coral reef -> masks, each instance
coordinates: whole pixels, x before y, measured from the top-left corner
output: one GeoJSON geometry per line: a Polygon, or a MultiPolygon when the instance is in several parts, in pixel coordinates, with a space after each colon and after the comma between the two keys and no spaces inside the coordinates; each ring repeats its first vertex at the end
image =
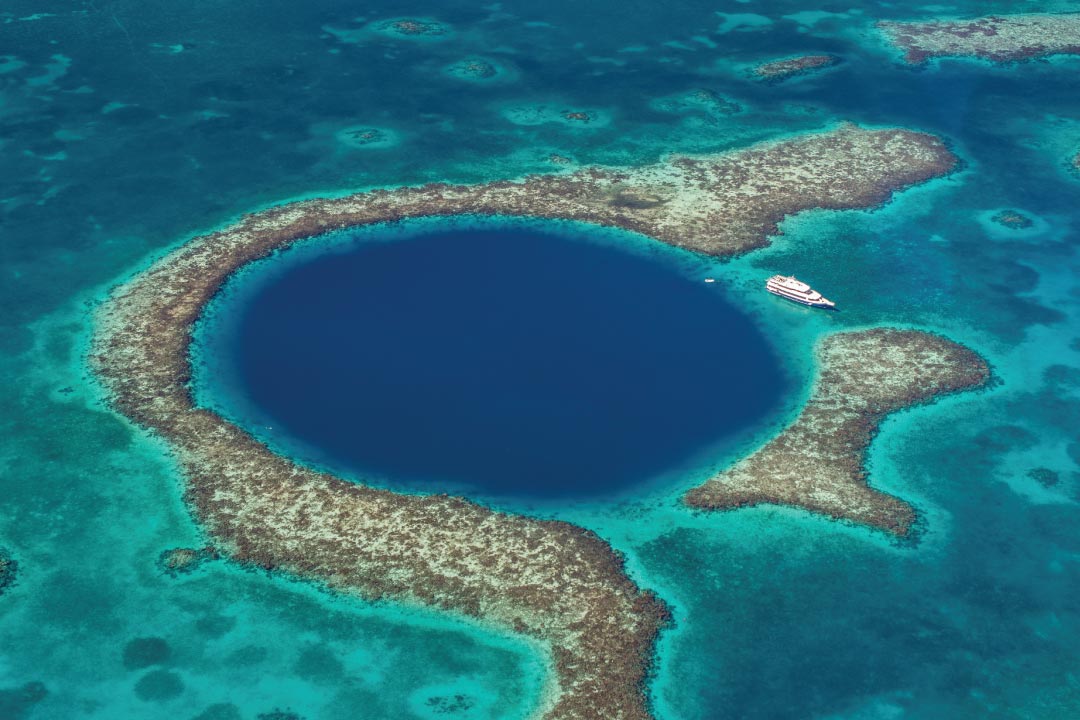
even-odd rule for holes
{"type": "Polygon", "coordinates": [[[0,548],[0,595],[15,582],[18,568],[18,564],[5,549],[0,548]]]}
{"type": "Polygon", "coordinates": [[[1051,469],[1042,467],[1032,469],[1027,473],[1028,477],[1034,480],[1044,487],[1048,489],[1058,485],[1060,481],[1060,477],[1059,473],[1051,469]]]}
{"type": "Polygon", "coordinates": [[[130,670],[145,668],[165,663],[171,656],[172,652],[170,647],[164,639],[159,637],[146,637],[132,639],[125,646],[123,652],[123,665],[130,670]]]}
{"type": "Polygon", "coordinates": [[[182,678],[177,672],[166,670],[153,670],[148,672],[135,683],[134,690],[136,697],[145,702],[164,702],[176,698],[184,692],[185,686],[182,678]]]}
{"type": "Polygon", "coordinates": [[[696,88],[689,91],[656,99],[650,102],[650,106],[654,109],[661,112],[683,114],[691,114],[702,116],[713,124],[720,120],[742,112],[744,108],[737,102],[713,90],[706,88],[696,88]]]}
{"type": "Polygon", "coordinates": [[[569,127],[592,130],[610,125],[611,119],[610,113],[599,109],[570,108],[540,103],[531,105],[509,105],[502,107],[501,115],[514,124],[526,126],[534,126],[548,123],[559,124],[569,127]]]}
{"type": "Polygon", "coordinates": [[[686,94],[683,99],[688,106],[705,108],[713,114],[726,116],[741,112],[743,108],[739,103],[724,96],[710,89],[698,88],[686,94]]]}
{"type": "Polygon", "coordinates": [[[163,551],[159,556],[157,564],[164,573],[174,577],[192,572],[205,562],[219,558],[219,554],[211,545],[201,548],[174,548],[163,551]]]}
{"type": "Polygon", "coordinates": [[[337,140],[347,146],[355,148],[365,148],[388,147],[397,144],[397,137],[393,132],[379,128],[364,126],[355,126],[342,129],[336,133],[337,140]]]}
{"type": "MultiPolygon", "coordinates": [[[[185,499],[219,548],[236,561],[312,579],[338,591],[454,612],[534,639],[548,650],[552,671],[539,713],[550,720],[610,717],[632,720],[650,717],[644,686],[657,634],[669,619],[665,604],[630,581],[620,557],[598,536],[572,524],[504,514],[456,497],[407,495],[360,485],[295,465],[213,412],[195,406],[189,391],[191,328],[222,283],[244,265],[292,243],[336,229],[414,217],[462,214],[528,215],[586,221],[645,233],[667,243],[725,257],[763,246],[784,215],[809,208],[857,208],[883,203],[893,191],[948,172],[957,160],[936,137],[900,129],[876,130],[846,127],[715,156],[679,157],[639,168],[598,168],[469,186],[434,184],[289,203],[246,216],[232,226],[191,240],[116,289],[100,307],[89,359],[116,409],[168,441],[185,478],[185,499]]],[[[884,351],[900,374],[908,367],[884,351]]],[[[901,375],[887,386],[922,377],[901,375]]]]}
{"type": "Polygon", "coordinates": [[[255,720],[305,720],[302,716],[295,712],[284,710],[275,709],[272,711],[258,714],[255,720]]]}
{"type": "Polygon", "coordinates": [[[822,54],[820,55],[804,55],[767,62],[753,67],[750,72],[752,76],[758,79],[773,82],[778,82],[817,71],[839,64],[840,59],[832,55],[822,54]]]}
{"type": "Polygon", "coordinates": [[[202,712],[196,716],[192,717],[191,720],[242,720],[242,716],[237,706],[230,703],[218,703],[209,706],[202,712]]]}
{"type": "Polygon", "coordinates": [[[982,385],[989,377],[989,367],[978,355],[950,340],[924,332],[878,328],[871,330],[833,334],[823,341],[817,351],[819,371],[811,397],[797,419],[761,449],[687,493],[684,502],[696,508],[723,509],[767,503],[795,506],[837,518],[868,525],[902,536],[909,532],[916,515],[912,507],[899,499],[871,488],[866,484],[865,452],[882,419],[889,413],[949,393],[982,385]]]}
{"type": "Polygon", "coordinates": [[[1015,229],[1025,229],[1030,228],[1034,225],[1034,221],[1030,218],[1018,211],[1012,210],[1002,210],[994,215],[991,220],[1004,227],[1015,229]]]}
{"type": "Polygon", "coordinates": [[[413,38],[440,37],[449,34],[449,28],[444,24],[434,20],[413,18],[398,18],[379,22],[375,27],[378,32],[396,36],[413,38]]]}
{"type": "Polygon", "coordinates": [[[19,720],[30,717],[34,707],[48,696],[48,691],[45,685],[39,681],[31,681],[22,685],[0,689],[0,718],[19,720]]]}
{"type": "Polygon", "coordinates": [[[434,712],[440,714],[449,714],[466,712],[472,708],[475,703],[467,695],[457,694],[452,696],[436,697],[429,698],[425,703],[434,712]]]}
{"type": "Polygon", "coordinates": [[[922,22],[902,22],[882,21],[876,25],[889,42],[905,52],[905,61],[916,65],[934,57],[976,57],[998,62],[1019,61],[1056,54],[1080,54],[1080,13],[1058,14],[1021,14],[983,17],[969,20],[946,20],[922,22]]]}
{"type": "Polygon", "coordinates": [[[446,73],[457,78],[474,81],[484,81],[496,78],[500,73],[498,67],[491,62],[480,58],[469,58],[453,64],[446,68],[446,73]]]}

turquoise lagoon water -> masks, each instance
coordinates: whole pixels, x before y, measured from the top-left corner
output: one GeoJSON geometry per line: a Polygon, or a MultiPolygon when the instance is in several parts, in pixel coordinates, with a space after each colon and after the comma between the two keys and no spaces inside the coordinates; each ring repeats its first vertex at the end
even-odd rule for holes
{"type": "Polygon", "coordinates": [[[648,163],[669,152],[717,151],[845,120],[925,129],[945,136],[965,162],[960,173],[910,191],[877,212],[808,213],[786,221],[775,245],[726,264],[688,258],[686,274],[718,277],[729,297],[793,355],[787,362],[795,385],[772,424],[794,414],[811,374],[809,348],[824,332],[884,323],[936,329],[979,350],[992,362],[996,386],[889,419],[871,449],[871,482],[915,502],[921,517],[918,541],[896,545],[883,535],[776,507],[713,515],[687,513],[676,502],[683,490],[769,435],[767,427],[627,494],[518,509],[582,522],[624,552],[636,580],[673,604],[677,626],[662,637],[651,693],[661,718],[1068,718],[1080,715],[1080,487],[1080,354],[1076,243],[1080,183],[1065,161],[1080,148],[1079,60],[1062,58],[1001,68],[978,62],[944,61],[917,70],[901,66],[870,30],[874,19],[993,12],[1080,10],[1071,2],[963,2],[921,9],[893,3],[752,2],[655,4],[577,3],[249,3],[169,5],[102,1],[53,5],[11,0],[0,9],[0,128],[2,253],[0,544],[20,563],[17,581],[0,598],[0,718],[253,718],[279,710],[307,718],[524,717],[536,701],[543,667],[533,648],[452,618],[330,597],[301,583],[213,562],[177,579],[159,572],[160,551],[205,542],[181,505],[179,481],[164,449],[104,408],[82,360],[91,307],[109,287],[184,238],[267,204],[312,193],[433,180],[474,181],[551,169],[552,152],[582,163],[648,163]],[[742,72],[747,63],[805,51],[837,53],[845,62],[827,73],[777,85],[752,84],[742,72]],[[762,296],[760,279],[779,270],[804,275],[842,305],[839,314],[815,313],[762,296]],[[407,15],[439,18],[454,31],[420,43],[364,31],[366,21],[407,15]],[[444,68],[479,55],[506,71],[487,82],[462,80],[444,68]],[[679,99],[696,88],[709,88],[741,107],[718,112],[679,99]],[[1007,231],[987,219],[1005,207],[1037,220],[1030,230],[1007,231]],[[554,120],[569,108],[591,111],[597,121],[578,127],[554,120]],[[380,142],[346,142],[355,130],[378,129],[380,142]]]}

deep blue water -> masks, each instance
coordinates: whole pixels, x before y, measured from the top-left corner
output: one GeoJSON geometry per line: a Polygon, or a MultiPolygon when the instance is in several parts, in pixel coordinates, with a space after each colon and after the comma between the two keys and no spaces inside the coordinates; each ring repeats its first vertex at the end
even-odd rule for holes
{"type": "MultiPolygon", "coordinates": [[[[148,3],[142,0],[6,0],[0,8],[0,493],[0,544],[20,563],[17,583],[0,595],[0,716],[24,720],[142,718],[257,720],[277,708],[313,720],[445,718],[439,698],[467,697],[461,718],[524,718],[536,700],[541,671],[531,650],[443,617],[328,597],[297,583],[213,563],[179,579],[162,574],[154,562],[163,549],[208,541],[187,513],[169,454],[100,403],[81,356],[92,307],[104,290],[177,242],[260,206],[302,194],[437,180],[472,182],[550,170],[553,151],[582,163],[639,164],[673,152],[713,152],[841,121],[903,125],[941,134],[963,158],[964,172],[906,193],[882,211],[799,215],[772,248],[692,273],[715,275],[733,300],[802,360],[826,332],[887,322],[946,332],[989,357],[1001,385],[890,420],[871,446],[869,482],[916,503],[924,532],[916,544],[898,548],[879,535],[790,511],[762,508],[714,515],[686,513],[677,497],[696,478],[623,486],[617,500],[547,504],[545,513],[588,526],[624,554],[636,581],[675,605],[676,627],[663,635],[652,692],[660,720],[1059,720],[1080,717],[1080,293],[1080,176],[1066,165],[1080,149],[1080,60],[1061,58],[1002,67],[958,60],[907,68],[876,39],[877,19],[1080,9],[1076,0],[961,0],[946,7],[882,0],[657,2],[517,0],[485,5],[454,0],[148,3]],[[746,64],[803,52],[834,52],[844,63],[829,72],[771,86],[748,81],[746,64]],[[761,278],[795,271],[842,305],[843,313],[817,314],[761,296],[761,278]],[[442,40],[418,42],[363,32],[366,22],[404,15],[434,16],[455,29],[442,40]],[[521,106],[594,110],[607,120],[584,126],[514,123],[521,106]],[[740,104],[742,113],[720,117],[669,101],[697,88],[711,89],[740,104]],[[447,65],[480,55],[508,71],[496,81],[468,83],[442,72],[447,65]],[[357,149],[339,142],[337,133],[352,126],[381,127],[397,142],[357,149]],[[986,220],[1000,208],[1017,208],[1038,220],[1032,231],[1007,231],[986,220]],[[128,662],[140,646],[160,650],[128,662]]],[[[798,366],[789,400],[805,392],[811,368],[798,366]]],[[[730,461],[737,443],[709,460],[730,461]]]]}
{"type": "MultiPolygon", "coordinates": [[[[271,437],[284,433],[316,450],[321,461],[361,476],[375,474],[392,486],[432,489],[467,488],[482,495],[552,498],[602,496],[678,467],[701,449],[752,428],[777,406],[785,384],[778,361],[760,329],[726,297],[721,284],[706,284],[670,263],[588,240],[588,228],[488,223],[469,228],[439,229],[387,242],[366,241],[294,262],[252,291],[215,307],[215,315],[233,316],[206,334],[207,352],[217,355],[218,372],[239,385],[224,394],[239,394],[273,430],[271,437]]],[[[256,270],[241,277],[250,283],[261,274],[256,270]]],[[[286,260],[276,257],[262,265],[273,267],[286,260]]]]}

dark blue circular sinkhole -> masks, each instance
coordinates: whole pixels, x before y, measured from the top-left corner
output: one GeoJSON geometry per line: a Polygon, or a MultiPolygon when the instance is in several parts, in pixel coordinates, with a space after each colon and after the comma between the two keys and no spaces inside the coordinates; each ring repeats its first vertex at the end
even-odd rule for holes
{"type": "Polygon", "coordinates": [[[248,293],[224,293],[199,340],[209,364],[210,401],[261,436],[305,449],[306,458],[359,477],[379,476],[390,486],[522,498],[595,497],[605,495],[679,467],[700,451],[755,425],[777,406],[785,385],[780,367],[759,328],[728,300],[721,286],[686,276],[675,260],[686,256],[664,247],[649,254],[617,248],[613,236],[641,249],[649,242],[638,236],[565,223],[488,222],[465,226],[430,224],[424,231],[383,242],[359,241],[324,252],[287,253],[260,263],[276,271],[245,273],[259,279],[248,293]]]}

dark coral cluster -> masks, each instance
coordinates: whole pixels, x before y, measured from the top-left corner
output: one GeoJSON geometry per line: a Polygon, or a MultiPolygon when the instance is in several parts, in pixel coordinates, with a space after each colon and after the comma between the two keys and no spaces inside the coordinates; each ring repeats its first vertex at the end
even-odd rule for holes
{"type": "Polygon", "coordinates": [[[169,660],[172,654],[172,650],[165,638],[155,637],[142,637],[132,639],[125,644],[123,651],[122,658],[125,668],[132,670],[141,669],[163,664],[169,660]]]}
{"type": "Polygon", "coordinates": [[[348,145],[355,147],[359,147],[371,145],[378,145],[388,143],[391,139],[389,135],[384,131],[380,129],[371,127],[354,127],[347,128],[339,133],[340,139],[348,145]]]}
{"type": "Polygon", "coordinates": [[[18,568],[18,564],[5,549],[0,548],[0,595],[15,582],[18,568]]]}
{"type": "Polygon", "coordinates": [[[823,54],[816,55],[804,55],[767,62],[756,66],[751,71],[752,76],[759,79],[772,82],[777,82],[824,69],[839,64],[840,60],[837,56],[823,54]]]}
{"type": "Polygon", "coordinates": [[[466,712],[472,708],[475,703],[469,696],[461,694],[457,694],[449,696],[440,696],[428,698],[425,704],[435,713],[440,714],[453,714],[466,712]]]}
{"type": "Polygon", "coordinates": [[[391,34],[408,37],[421,37],[442,36],[448,34],[449,30],[444,24],[433,20],[425,20],[413,18],[401,18],[384,21],[377,26],[380,31],[391,34]]]}
{"type": "Polygon", "coordinates": [[[1060,483],[1060,477],[1059,473],[1051,469],[1042,467],[1032,469],[1027,473],[1028,477],[1034,480],[1044,487],[1048,489],[1055,487],[1060,483]]]}
{"type": "Polygon", "coordinates": [[[1012,229],[1026,229],[1031,228],[1034,224],[1033,220],[1019,211],[1011,210],[1002,210],[994,215],[990,220],[1004,227],[1012,229]]]}
{"type": "Polygon", "coordinates": [[[589,112],[583,111],[576,111],[568,110],[562,112],[562,117],[566,120],[583,123],[588,123],[593,120],[593,116],[589,112]]]}
{"type": "Polygon", "coordinates": [[[15,720],[20,720],[31,717],[34,707],[48,696],[48,691],[45,685],[39,681],[32,681],[22,685],[0,689],[0,718],[15,720]]]}
{"type": "Polygon", "coordinates": [[[260,713],[256,716],[256,720],[305,720],[299,713],[287,710],[274,709],[274,710],[268,712],[260,713]]]}
{"type": "Polygon", "coordinates": [[[211,545],[200,548],[174,548],[163,551],[159,556],[157,563],[162,572],[173,577],[183,574],[189,574],[208,561],[217,559],[221,556],[211,545]]]}
{"type": "Polygon", "coordinates": [[[662,112],[692,115],[703,118],[710,124],[716,124],[720,121],[736,114],[743,112],[744,108],[740,103],[710,88],[695,88],[688,91],[655,99],[650,103],[653,108],[662,112]]]}
{"type": "Polygon", "coordinates": [[[460,61],[449,66],[446,70],[447,73],[455,77],[470,80],[491,80],[499,75],[499,69],[491,62],[477,58],[473,58],[460,61]]]}
{"type": "Polygon", "coordinates": [[[713,90],[705,88],[699,88],[692,91],[685,96],[685,101],[689,104],[699,106],[719,115],[732,115],[742,112],[743,108],[741,104],[713,90]]]}

